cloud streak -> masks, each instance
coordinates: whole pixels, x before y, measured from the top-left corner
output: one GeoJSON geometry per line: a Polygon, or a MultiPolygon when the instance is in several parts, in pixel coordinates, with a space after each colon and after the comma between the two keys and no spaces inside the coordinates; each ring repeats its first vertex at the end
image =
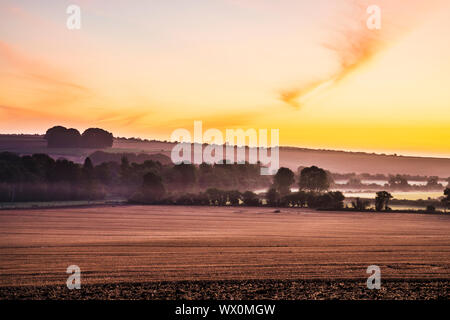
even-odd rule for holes
{"type": "Polygon", "coordinates": [[[340,27],[333,28],[336,32],[332,39],[322,44],[323,47],[333,52],[337,60],[338,64],[337,70],[328,76],[320,80],[313,81],[294,89],[282,90],[279,99],[295,108],[299,108],[311,98],[326,89],[336,85],[355,71],[367,63],[386,46],[388,38],[385,29],[379,30],[371,30],[366,27],[366,20],[362,18],[365,11],[365,7],[361,5],[355,5],[351,14],[342,15],[337,21],[341,22],[340,27]]]}
{"type": "Polygon", "coordinates": [[[431,0],[425,4],[417,0],[412,0],[406,5],[396,7],[394,3],[379,0],[379,5],[382,10],[382,26],[380,30],[371,30],[365,25],[369,16],[366,11],[370,3],[364,0],[360,1],[351,1],[346,11],[340,13],[332,21],[340,24],[329,27],[330,39],[322,43],[322,47],[333,52],[339,67],[327,77],[309,82],[304,85],[294,88],[282,90],[279,95],[280,100],[293,107],[299,109],[312,98],[326,90],[335,86],[354,72],[370,62],[376,56],[423,21],[428,14],[441,7],[445,3],[441,0],[431,0]]]}
{"type": "Polygon", "coordinates": [[[46,108],[60,108],[66,104],[84,98],[92,96],[91,90],[80,84],[73,82],[70,75],[44,62],[26,56],[10,45],[0,40],[0,57],[3,61],[5,70],[2,72],[2,76],[11,79],[6,85],[12,87],[20,87],[26,84],[27,86],[31,85],[36,95],[30,105],[37,107],[41,107],[45,105],[46,108]]]}

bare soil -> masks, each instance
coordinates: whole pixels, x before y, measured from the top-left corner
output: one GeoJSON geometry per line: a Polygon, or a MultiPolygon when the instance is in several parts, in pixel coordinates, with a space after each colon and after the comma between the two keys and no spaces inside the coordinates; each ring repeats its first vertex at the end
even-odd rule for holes
{"type": "Polygon", "coordinates": [[[114,300],[132,299],[137,300],[172,300],[176,299],[189,300],[251,300],[255,299],[274,300],[368,300],[448,300],[450,292],[450,280],[417,280],[409,281],[392,279],[383,282],[380,290],[368,290],[365,282],[353,280],[243,280],[207,281],[182,281],[160,282],[96,284],[84,285],[78,290],[70,290],[65,286],[58,285],[11,287],[0,287],[0,299],[25,300],[29,299],[40,300],[48,299],[57,300],[87,300],[91,299],[114,300]]]}
{"type": "Polygon", "coordinates": [[[156,206],[118,206],[108,207],[19,210],[0,210],[0,298],[131,298],[142,299],[189,298],[245,298],[293,299],[372,298],[447,299],[450,279],[450,215],[403,214],[393,213],[321,212],[305,209],[282,209],[280,214],[268,208],[156,206]],[[375,292],[365,288],[368,265],[377,265],[381,268],[382,289],[375,292]],[[81,268],[82,289],[69,291],[65,286],[67,278],[66,267],[76,264],[81,268]]]}

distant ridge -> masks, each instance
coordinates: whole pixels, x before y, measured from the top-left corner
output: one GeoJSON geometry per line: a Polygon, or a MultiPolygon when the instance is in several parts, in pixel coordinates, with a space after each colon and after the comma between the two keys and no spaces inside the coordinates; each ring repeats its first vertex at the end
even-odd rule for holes
{"type": "MultiPolygon", "coordinates": [[[[387,174],[404,174],[428,176],[438,176],[444,178],[450,177],[450,158],[425,157],[392,155],[334,150],[312,149],[288,146],[281,146],[280,151],[280,165],[296,170],[300,166],[307,166],[316,165],[337,173],[354,173],[387,174]]],[[[82,162],[85,157],[93,153],[96,149],[83,149],[79,150],[63,149],[58,150],[46,148],[46,142],[42,135],[2,135],[0,137],[0,151],[9,151],[21,154],[39,153],[46,153],[55,157],[65,157],[73,161],[82,162]]],[[[112,153],[161,154],[170,157],[170,153],[175,143],[174,142],[129,138],[114,138],[113,147],[107,151],[112,153]]]]}

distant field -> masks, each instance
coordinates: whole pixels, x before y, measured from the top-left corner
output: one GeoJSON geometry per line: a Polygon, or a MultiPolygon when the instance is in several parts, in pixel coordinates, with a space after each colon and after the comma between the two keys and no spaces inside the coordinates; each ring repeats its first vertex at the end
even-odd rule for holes
{"type": "Polygon", "coordinates": [[[226,208],[166,206],[118,206],[114,207],[20,210],[0,210],[0,287],[31,285],[64,285],[67,278],[66,268],[73,263],[81,267],[83,284],[138,283],[157,281],[200,280],[243,280],[256,279],[303,280],[320,279],[324,280],[345,279],[364,282],[367,277],[366,267],[373,264],[380,266],[383,279],[425,280],[450,279],[450,216],[435,215],[371,213],[319,212],[302,209],[283,209],[281,213],[275,213],[269,208],[226,208]]]}

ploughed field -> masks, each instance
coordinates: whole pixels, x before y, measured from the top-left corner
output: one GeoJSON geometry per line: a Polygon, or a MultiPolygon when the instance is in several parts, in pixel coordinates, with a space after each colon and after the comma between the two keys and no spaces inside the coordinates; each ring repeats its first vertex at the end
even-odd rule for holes
{"type": "Polygon", "coordinates": [[[450,280],[450,215],[334,212],[315,211],[306,209],[283,209],[278,213],[272,208],[231,207],[137,206],[102,207],[0,211],[0,298],[222,298],[289,298],[449,298],[450,280]],[[367,268],[370,264],[381,267],[382,289],[371,291],[366,288],[367,268]],[[69,291],[65,286],[68,275],[65,271],[69,265],[78,265],[81,269],[81,290],[69,291]]]}

